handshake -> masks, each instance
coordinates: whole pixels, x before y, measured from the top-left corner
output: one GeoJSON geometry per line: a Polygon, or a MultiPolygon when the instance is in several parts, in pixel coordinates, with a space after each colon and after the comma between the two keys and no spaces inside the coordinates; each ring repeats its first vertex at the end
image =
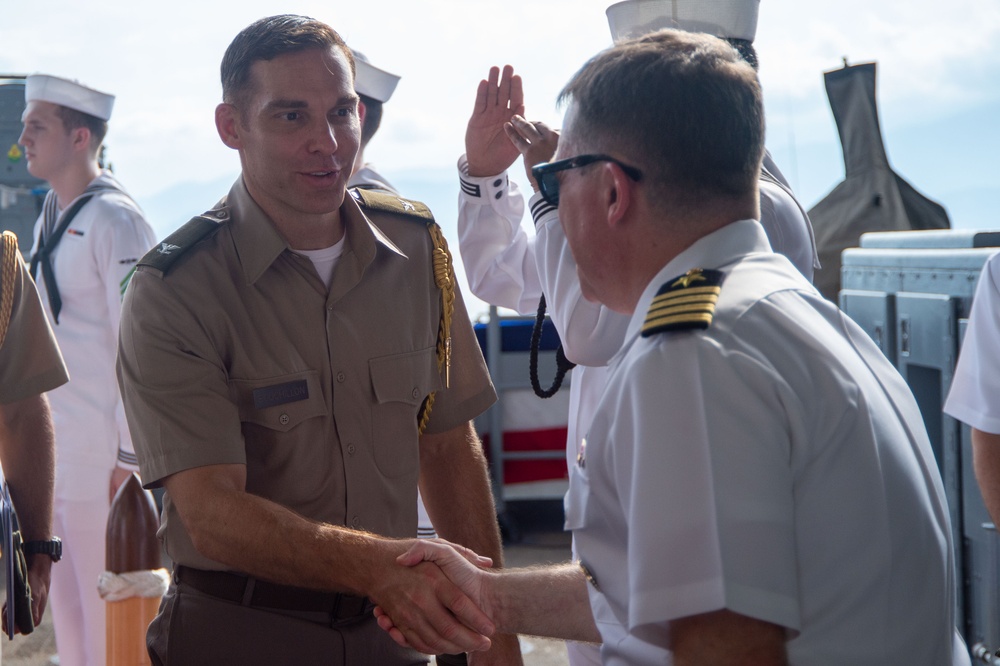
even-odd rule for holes
{"type": "MultiPolygon", "coordinates": [[[[586,579],[579,564],[570,562],[533,568],[493,570],[491,558],[481,556],[467,548],[440,539],[414,541],[396,560],[399,569],[420,574],[424,584],[408,591],[404,598],[393,597],[391,606],[376,596],[375,615],[379,625],[398,643],[429,654],[474,652],[491,649],[493,635],[524,633],[561,639],[598,643],[601,639],[590,609],[586,579]]],[[[515,655],[508,655],[498,663],[510,664],[515,655]]]]}
{"type": "Polygon", "coordinates": [[[491,579],[497,576],[489,570],[493,563],[491,558],[479,555],[468,548],[440,539],[416,540],[396,561],[399,566],[414,568],[427,579],[427,591],[435,596],[441,605],[431,604],[410,592],[405,604],[395,604],[392,610],[380,603],[374,611],[380,625],[398,644],[416,649],[427,654],[468,652],[488,650],[492,643],[490,638],[498,629],[491,593],[491,579]]]}

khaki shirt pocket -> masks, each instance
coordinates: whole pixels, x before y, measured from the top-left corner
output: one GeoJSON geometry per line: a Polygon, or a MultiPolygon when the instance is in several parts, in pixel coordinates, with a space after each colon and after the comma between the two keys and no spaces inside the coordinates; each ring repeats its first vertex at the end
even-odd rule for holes
{"type": "Polygon", "coordinates": [[[420,407],[429,394],[441,388],[443,384],[440,375],[437,371],[436,348],[432,347],[417,351],[370,359],[369,366],[371,381],[377,404],[372,409],[372,425],[374,457],[379,470],[387,477],[397,477],[419,468],[418,443],[418,419],[420,407]]]}
{"type": "Polygon", "coordinates": [[[233,379],[229,381],[230,392],[237,404],[241,422],[253,424],[280,433],[288,433],[305,420],[326,414],[326,405],[320,386],[318,371],[310,370],[291,374],[259,379],[233,379]]]}

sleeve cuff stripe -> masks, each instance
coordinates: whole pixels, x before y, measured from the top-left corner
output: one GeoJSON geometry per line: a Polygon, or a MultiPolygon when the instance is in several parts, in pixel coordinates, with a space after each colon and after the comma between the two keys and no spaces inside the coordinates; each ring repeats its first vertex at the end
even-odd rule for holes
{"type": "Polygon", "coordinates": [[[540,222],[541,218],[547,214],[558,209],[550,205],[544,199],[540,199],[531,205],[531,213],[536,225],[540,222]]]}
{"type": "Polygon", "coordinates": [[[129,452],[123,450],[119,450],[118,455],[118,461],[127,464],[134,465],[138,465],[137,457],[135,453],[129,452]]]}
{"type": "Polygon", "coordinates": [[[481,195],[481,187],[477,184],[469,182],[463,179],[460,179],[461,187],[462,190],[466,195],[479,198],[481,195]]]}

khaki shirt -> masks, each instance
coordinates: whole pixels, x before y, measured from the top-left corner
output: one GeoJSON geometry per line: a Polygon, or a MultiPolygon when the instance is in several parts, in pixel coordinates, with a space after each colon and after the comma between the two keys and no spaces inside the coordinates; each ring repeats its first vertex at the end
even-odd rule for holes
{"type": "Polygon", "coordinates": [[[0,283],[12,276],[9,286],[14,291],[9,326],[0,351],[0,404],[12,403],[53,389],[67,382],[69,378],[53,333],[49,325],[34,284],[19,254],[15,252],[15,266],[13,271],[4,271],[0,283]]]}
{"type": "MultiPolygon", "coordinates": [[[[427,433],[441,433],[468,422],[495,402],[495,394],[461,297],[456,298],[452,327],[453,350],[449,389],[445,389],[435,356],[442,298],[432,273],[432,243],[423,219],[402,212],[363,210],[349,194],[340,211],[345,224],[345,246],[328,291],[309,260],[293,251],[245,189],[241,178],[221,204],[205,215],[219,223],[189,250],[183,228],[141,261],[126,293],[121,327],[119,377],[144,483],[154,487],[171,474],[194,467],[218,464],[246,464],[248,492],[271,500],[312,519],[395,537],[416,536],[416,484],[419,471],[417,416],[427,394],[437,391],[427,433]],[[180,254],[165,271],[155,268],[157,254],[180,254]]],[[[167,492],[160,535],[175,563],[208,569],[225,568],[195,552],[167,492]]]]}

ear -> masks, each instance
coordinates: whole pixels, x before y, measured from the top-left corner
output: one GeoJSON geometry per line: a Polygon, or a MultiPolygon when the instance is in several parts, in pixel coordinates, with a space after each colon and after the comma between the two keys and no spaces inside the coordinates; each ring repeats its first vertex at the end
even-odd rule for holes
{"type": "Polygon", "coordinates": [[[226,146],[235,149],[239,149],[243,146],[240,136],[242,129],[239,116],[239,112],[232,104],[222,103],[217,106],[215,112],[215,119],[217,130],[222,141],[226,146]]]}
{"type": "Polygon", "coordinates": [[[602,180],[605,185],[605,203],[607,211],[607,222],[610,227],[615,228],[621,225],[627,213],[633,204],[632,189],[633,182],[616,163],[607,162],[602,165],[602,180]]]}
{"type": "Polygon", "coordinates": [[[367,111],[366,106],[359,98],[358,103],[358,114],[359,124],[363,127],[367,111]]]}
{"type": "Polygon", "coordinates": [[[89,152],[91,149],[91,133],[89,129],[85,127],[80,127],[72,130],[71,133],[71,144],[74,149],[89,152]]]}

